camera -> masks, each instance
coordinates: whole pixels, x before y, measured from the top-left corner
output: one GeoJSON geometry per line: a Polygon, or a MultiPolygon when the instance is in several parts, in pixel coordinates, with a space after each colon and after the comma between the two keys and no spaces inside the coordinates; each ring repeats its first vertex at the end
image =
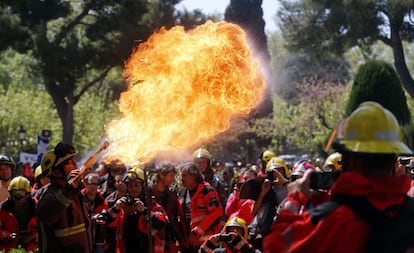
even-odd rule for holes
{"type": "Polygon", "coordinates": [[[232,238],[230,234],[220,234],[219,237],[219,241],[224,242],[228,242],[232,240],[232,238]]]}
{"type": "Polygon", "coordinates": [[[310,176],[310,188],[313,189],[330,189],[334,183],[335,183],[338,178],[340,174],[340,172],[336,171],[332,172],[312,172],[310,176]]]}
{"type": "Polygon", "coordinates": [[[275,180],[274,173],[273,169],[269,170],[266,172],[266,177],[272,182],[275,180]]]}
{"type": "Polygon", "coordinates": [[[134,198],[128,195],[126,197],[126,205],[129,206],[133,206],[135,204],[136,200],[140,199],[138,198],[134,198]]]}

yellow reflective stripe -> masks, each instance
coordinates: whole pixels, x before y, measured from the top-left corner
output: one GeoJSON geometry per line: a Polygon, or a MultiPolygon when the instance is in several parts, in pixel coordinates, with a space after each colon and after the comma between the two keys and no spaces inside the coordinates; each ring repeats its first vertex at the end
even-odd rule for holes
{"type": "Polygon", "coordinates": [[[86,231],[85,224],[83,223],[75,226],[62,229],[56,229],[54,232],[56,237],[65,237],[76,234],[86,231]]]}

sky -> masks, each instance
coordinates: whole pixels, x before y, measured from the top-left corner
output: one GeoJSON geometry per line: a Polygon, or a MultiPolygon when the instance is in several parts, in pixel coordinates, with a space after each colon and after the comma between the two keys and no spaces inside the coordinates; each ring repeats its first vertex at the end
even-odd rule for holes
{"type": "MultiPolygon", "coordinates": [[[[230,0],[184,0],[179,3],[176,7],[177,8],[185,7],[189,12],[195,9],[199,9],[205,14],[209,14],[218,12],[222,14],[224,18],[224,13],[227,6],[230,2],[230,0]]],[[[262,7],[264,13],[263,17],[266,23],[265,30],[268,31],[273,31],[278,30],[274,21],[274,16],[276,15],[277,7],[277,0],[263,0],[262,7]]]]}

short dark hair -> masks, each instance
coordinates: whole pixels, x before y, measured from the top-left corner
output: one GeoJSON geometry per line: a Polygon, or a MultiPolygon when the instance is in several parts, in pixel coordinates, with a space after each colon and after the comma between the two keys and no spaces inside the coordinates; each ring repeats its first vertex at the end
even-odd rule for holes
{"type": "Polygon", "coordinates": [[[171,162],[167,161],[163,161],[156,167],[155,172],[155,173],[165,175],[171,172],[177,173],[176,172],[176,168],[171,162]]]}

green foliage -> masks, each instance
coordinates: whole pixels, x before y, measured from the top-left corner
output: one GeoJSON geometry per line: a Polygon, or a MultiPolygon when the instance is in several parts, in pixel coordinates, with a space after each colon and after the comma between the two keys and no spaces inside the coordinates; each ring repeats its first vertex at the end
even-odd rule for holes
{"type": "Polygon", "coordinates": [[[75,124],[74,139],[75,147],[83,154],[96,148],[104,137],[104,128],[107,123],[116,116],[118,112],[117,103],[115,102],[106,102],[111,100],[100,94],[85,94],[75,108],[75,124]]]}
{"type": "Polygon", "coordinates": [[[317,85],[306,83],[302,84],[303,94],[299,104],[293,105],[277,96],[274,97],[274,107],[273,142],[273,149],[279,153],[291,153],[322,154],[325,147],[327,138],[329,137],[332,130],[342,119],[348,92],[344,86],[340,86],[328,83],[320,83],[317,85]]]}
{"type": "Polygon", "coordinates": [[[403,85],[412,98],[414,96],[414,81],[408,69],[405,59],[403,41],[411,42],[413,38],[414,24],[411,19],[413,4],[413,0],[403,1],[396,0],[384,1],[369,0],[363,1],[355,1],[341,0],[337,1],[325,0],[302,0],[296,1],[280,0],[281,6],[278,12],[281,22],[280,27],[290,52],[303,53],[318,59],[329,57],[335,55],[341,56],[349,50],[357,46],[368,50],[373,43],[381,41],[392,49],[396,69],[403,85]]]}
{"type": "Polygon", "coordinates": [[[4,89],[0,90],[0,102],[2,105],[0,112],[0,118],[2,119],[0,123],[0,136],[2,151],[11,154],[16,154],[20,147],[18,136],[18,132],[19,126],[24,126],[27,132],[26,139],[23,144],[23,151],[32,152],[36,153],[36,140],[38,132],[43,129],[47,129],[52,130],[52,142],[56,141],[59,137],[57,133],[61,132],[62,127],[48,95],[45,91],[29,89],[27,87],[23,89],[15,89],[12,87],[5,91],[4,89]]]}
{"type": "Polygon", "coordinates": [[[367,101],[375,101],[381,104],[392,112],[401,124],[406,124],[410,122],[411,118],[407,105],[406,98],[399,79],[393,67],[385,61],[376,60],[372,60],[360,66],[354,80],[354,82],[346,110],[346,114],[348,115],[357,108],[360,103],[367,101]]]}
{"type": "Polygon", "coordinates": [[[378,1],[338,1],[320,0],[308,1],[304,0],[298,1],[292,1],[280,0],[281,6],[278,12],[281,23],[281,30],[286,40],[291,51],[301,52],[305,52],[318,58],[322,56],[328,56],[333,53],[340,55],[353,46],[370,44],[380,36],[380,25],[386,25],[385,20],[378,14],[381,10],[381,3],[378,1]]]}

